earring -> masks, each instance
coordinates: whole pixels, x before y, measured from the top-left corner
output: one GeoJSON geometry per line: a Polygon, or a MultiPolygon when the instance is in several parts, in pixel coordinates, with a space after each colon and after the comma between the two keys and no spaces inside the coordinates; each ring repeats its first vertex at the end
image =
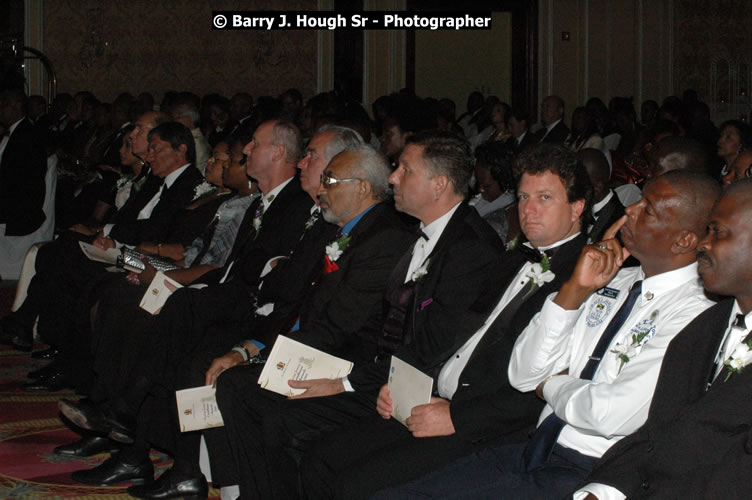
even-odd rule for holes
{"type": "Polygon", "coordinates": [[[438,201],[439,199],[439,195],[435,193],[434,198],[435,201],[438,201]]]}

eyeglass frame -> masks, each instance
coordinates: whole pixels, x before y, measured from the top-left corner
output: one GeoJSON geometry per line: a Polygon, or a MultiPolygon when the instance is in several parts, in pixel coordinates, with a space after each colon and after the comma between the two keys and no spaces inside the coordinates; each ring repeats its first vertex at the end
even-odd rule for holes
{"type": "Polygon", "coordinates": [[[326,173],[322,173],[320,177],[320,182],[323,187],[328,188],[332,186],[332,185],[336,185],[343,182],[354,181],[362,181],[363,179],[354,177],[338,179],[326,173]]]}

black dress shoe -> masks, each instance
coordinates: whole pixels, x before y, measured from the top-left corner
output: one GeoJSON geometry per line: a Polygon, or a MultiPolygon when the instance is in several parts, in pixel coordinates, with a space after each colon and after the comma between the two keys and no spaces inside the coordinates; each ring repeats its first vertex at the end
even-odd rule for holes
{"type": "Polygon", "coordinates": [[[52,377],[56,374],[60,372],[60,367],[53,362],[36,370],[31,371],[27,374],[27,378],[32,379],[43,379],[52,377]]]}
{"type": "Polygon", "coordinates": [[[96,405],[84,400],[77,402],[62,398],[57,404],[63,415],[76,425],[82,428],[105,434],[111,439],[120,443],[132,443],[134,440],[136,427],[134,418],[129,416],[115,413],[106,404],[96,405]]]}
{"type": "Polygon", "coordinates": [[[171,477],[171,469],[164,473],[153,483],[149,485],[137,486],[130,486],[127,491],[129,495],[140,498],[153,499],[163,499],[183,497],[186,500],[204,500],[208,498],[208,485],[206,480],[203,476],[180,480],[179,476],[175,481],[171,477]]]}
{"type": "Polygon", "coordinates": [[[136,465],[131,465],[123,462],[116,457],[111,457],[98,466],[92,469],[75,471],[71,475],[72,480],[79,483],[96,486],[109,486],[129,482],[133,484],[147,484],[153,482],[153,466],[150,460],[144,462],[136,465]]]}
{"type": "Polygon", "coordinates": [[[57,357],[59,353],[58,349],[53,347],[49,347],[49,348],[33,352],[31,356],[34,359],[38,359],[51,360],[57,357]]]}
{"type": "Polygon", "coordinates": [[[119,451],[120,447],[117,443],[105,437],[93,436],[87,436],[78,441],[60,446],[54,448],[53,453],[64,456],[84,458],[103,453],[114,453],[119,451]]]}
{"type": "Polygon", "coordinates": [[[61,372],[57,372],[47,377],[40,379],[31,381],[23,385],[24,392],[56,392],[68,388],[70,385],[66,376],[61,372]]]}

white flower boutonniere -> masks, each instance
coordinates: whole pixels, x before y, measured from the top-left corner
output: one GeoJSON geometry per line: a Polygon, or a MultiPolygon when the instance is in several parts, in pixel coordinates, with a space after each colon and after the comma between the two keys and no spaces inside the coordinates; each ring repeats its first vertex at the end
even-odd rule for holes
{"type": "Polygon", "coordinates": [[[630,361],[637,353],[637,348],[643,345],[645,338],[651,331],[651,329],[647,329],[637,334],[633,334],[631,337],[631,343],[623,345],[619,343],[616,344],[614,349],[610,351],[616,354],[621,363],[619,367],[618,373],[620,373],[624,365],[630,361]]]}
{"type": "Polygon", "coordinates": [[[116,190],[118,191],[122,189],[127,185],[133,181],[134,180],[130,177],[122,177],[116,181],[116,190]]]}
{"type": "Polygon", "coordinates": [[[205,181],[195,187],[193,201],[194,201],[206,195],[214,193],[217,189],[217,187],[213,185],[206,181],[205,181]]]}
{"type": "Polygon", "coordinates": [[[350,235],[344,235],[330,244],[326,246],[325,251],[326,255],[331,262],[335,262],[342,254],[349,244],[351,239],[350,235]]]}
{"type": "Polygon", "coordinates": [[[723,362],[729,371],[724,379],[724,383],[730,377],[732,373],[739,374],[743,371],[746,366],[752,363],[752,339],[745,342],[741,342],[736,346],[729,359],[723,362]]]}
{"type": "Polygon", "coordinates": [[[426,259],[423,264],[412,272],[411,277],[411,281],[416,282],[425,276],[428,272],[428,268],[430,264],[430,259],[426,259]]]}
{"type": "Polygon", "coordinates": [[[550,269],[550,261],[547,255],[544,255],[540,263],[534,263],[530,271],[526,275],[531,281],[531,292],[537,287],[539,287],[551,281],[555,278],[555,274],[550,269]]]}
{"type": "Polygon", "coordinates": [[[516,237],[507,243],[506,248],[507,251],[512,251],[516,249],[519,244],[520,237],[518,234],[516,237]]]}

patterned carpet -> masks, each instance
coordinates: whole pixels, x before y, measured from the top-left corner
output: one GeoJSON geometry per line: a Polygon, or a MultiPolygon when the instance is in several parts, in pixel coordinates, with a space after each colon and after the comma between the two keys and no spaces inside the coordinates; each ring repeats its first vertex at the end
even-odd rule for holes
{"type": "MultiPolygon", "coordinates": [[[[27,355],[0,345],[0,499],[43,499],[60,498],[83,499],[129,499],[124,487],[89,487],[73,483],[70,478],[71,471],[90,468],[103,462],[109,455],[103,454],[84,459],[60,457],[51,453],[54,447],[77,440],[79,436],[68,428],[58,417],[57,401],[62,398],[76,398],[75,394],[64,391],[46,394],[25,393],[21,388],[27,372],[45,365],[45,361],[33,360],[27,355]]],[[[0,284],[0,318],[8,313],[12,304],[13,288],[0,284]]],[[[158,475],[172,462],[165,454],[152,449],[152,459],[158,475]]],[[[219,490],[210,489],[210,498],[219,498],[219,490]]]]}

